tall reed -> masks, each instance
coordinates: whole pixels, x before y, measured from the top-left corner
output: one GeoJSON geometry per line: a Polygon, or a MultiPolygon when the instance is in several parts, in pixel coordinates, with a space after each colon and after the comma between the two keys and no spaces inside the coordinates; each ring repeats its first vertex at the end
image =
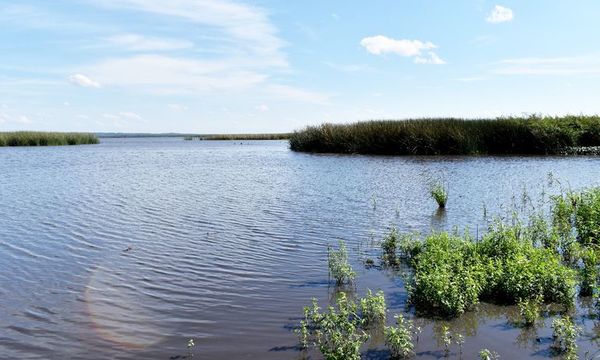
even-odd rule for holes
{"type": "Polygon", "coordinates": [[[92,144],[98,144],[99,142],[98,138],[95,134],[83,133],[71,133],[49,132],[21,131],[15,132],[0,132],[0,146],[48,146],[69,145],[92,144]]]}
{"type": "Polygon", "coordinates": [[[371,121],[348,124],[325,124],[318,126],[309,126],[303,130],[292,133],[290,139],[290,148],[295,151],[329,153],[383,154],[398,155],[430,155],[453,154],[471,155],[480,154],[546,154],[581,153],[580,149],[600,146],[600,116],[575,116],[553,117],[530,116],[519,118],[515,117],[505,118],[469,120],[455,118],[371,121]]]}

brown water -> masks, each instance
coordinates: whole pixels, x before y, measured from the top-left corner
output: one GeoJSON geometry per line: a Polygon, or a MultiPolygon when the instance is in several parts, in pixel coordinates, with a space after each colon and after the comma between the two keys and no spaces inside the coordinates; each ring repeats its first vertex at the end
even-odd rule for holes
{"type": "MultiPolygon", "coordinates": [[[[306,355],[296,349],[297,338],[292,330],[312,296],[324,306],[337,290],[328,283],[326,246],[342,238],[348,242],[353,264],[358,273],[356,293],[362,296],[367,288],[385,290],[391,315],[405,310],[406,294],[400,278],[389,271],[363,268],[361,260],[378,257],[370,238],[378,239],[392,225],[405,232],[469,227],[476,234],[488,224],[482,216],[484,205],[488,214],[506,215],[519,201],[525,188],[533,200],[558,189],[548,184],[548,174],[574,189],[600,184],[600,157],[378,157],[298,154],[288,150],[286,142],[207,142],[160,139],[105,139],[97,146],[0,149],[0,359],[167,359],[187,356],[186,341],[195,339],[194,359],[299,359],[306,355]],[[427,194],[430,182],[442,177],[451,191],[448,210],[440,214],[427,194]]],[[[551,317],[535,331],[523,330],[511,325],[515,309],[482,304],[479,309],[451,322],[451,329],[465,333],[464,358],[473,358],[483,346],[496,351],[505,359],[550,357],[551,317]]],[[[580,355],[599,348],[600,326],[588,317],[585,302],[578,304],[577,323],[585,329],[579,340],[580,355]]],[[[421,319],[424,329],[417,347],[417,356],[424,359],[444,356],[434,334],[442,323],[421,319]]],[[[386,359],[388,355],[376,339],[363,352],[366,359],[386,359]]],[[[454,346],[452,356],[458,356],[458,348],[454,346]]]]}

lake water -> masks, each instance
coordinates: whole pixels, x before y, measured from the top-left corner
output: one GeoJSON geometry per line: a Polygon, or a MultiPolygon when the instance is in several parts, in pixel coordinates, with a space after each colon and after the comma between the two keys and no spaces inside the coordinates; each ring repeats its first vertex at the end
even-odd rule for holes
{"type": "MultiPolygon", "coordinates": [[[[600,157],[388,157],[315,155],[290,152],[286,142],[183,141],[179,138],[103,139],[101,145],[35,148],[0,148],[0,359],[180,359],[187,355],[186,342],[194,338],[194,359],[299,359],[305,356],[294,348],[298,340],[292,330],[312,296],[325,306],[336,290],[328,281],[326,248],[343,238],[348,244],[353,266],[358,273],[356,292],[362,296],[367,288],[384,290],[392,313],[404,311],[406,298],[401,279],[388,271],[365,268],[360,262],[367,257],[377,259],[378,250],[370,239],[378,239],[392,225],[405,232],[469,227],[475,235],[487,227],[483,212],[502,216],[521,203],[525,190],[533,200],[558,190],[557,182],[574,189],[600,184],[600,157]],[[441,214],[427,192],[433,180],[443,179],[450,191],[447,211],[441,214]]],[[[536,331],[525,331],[508,325],[514,308],[487,305],[452,322],[451,327],[466,334],[465,358],[473,358],[483,346],[496,351],[505,359],[550,356],[550,318],[536,331]]],[[[580,355],[599,347],[600,328],[587,318],[586,301],[578,303],[578,324],[585,329],[579,339],[580,355]]],[[[433,335],[441,324],[423,320],[424,331],[416,350],[419,358],[437,358],[443,355],[433,335]]],[[[387,357],[376,338],[364,357],[374,359],[387,357]]]]}

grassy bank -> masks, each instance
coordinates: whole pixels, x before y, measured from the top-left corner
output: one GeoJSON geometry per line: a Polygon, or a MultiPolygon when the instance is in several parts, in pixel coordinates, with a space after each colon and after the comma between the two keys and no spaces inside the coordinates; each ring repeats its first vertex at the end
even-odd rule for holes
{"type": "Polygon", "coordinates": [[[266,134],[222,134],[200,135],[189,135],[184,137],[185,140],[195,140],[193,139],[202,140],[285,140],[290,138],[291,134],[289,133],[268,133],[266,134]]]}
{"type": "Polygon", "coordinates": [[[290,137],[290,148],[295,151],[329,153],[385,154],[394,155],[436,155],[449,154],[464,155],[487,154],[551,154],[578,153],[583,148],[589,148],[600,145],[600,116],[581,116],[547,117],[530,116],[523,118],[507,118],[468,120],[451,118],[447,119],[427,119],[392,121],[372,121],[349,124],[325,124],[318,126],[310,126],[303,130],[294,132],[290,137]]]}
{"type": "Polygon", "coordinates": [[[48,132],[19,131],[17,132],[0,132],[0,146],[47,146],[70,145],[93,144],[99,143],[97,136],[93,134],[83,133],[70,133],[48,132]]]}

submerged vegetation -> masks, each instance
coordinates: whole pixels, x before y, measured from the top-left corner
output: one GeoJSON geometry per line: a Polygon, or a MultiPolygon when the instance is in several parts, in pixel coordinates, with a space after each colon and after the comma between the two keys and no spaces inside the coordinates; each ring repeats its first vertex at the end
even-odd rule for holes
{"type": "Polygon", "coordinates": [[[97,135],[86,133],[71,133],[49,132],[19,131],[17,132],[0,132],[0,147],[5,146],[47,146],[70,145],[93,144],[98,144],[99,142],[97,135]]]}
{"type": "Polygon", "coordinates": [[[349,124],[325,124],[318,126],[309,126],[303,130],[292,133],[290,137],[290,148],[295,151],[329,153],[386,154],[401,155],[433,155],[452,154],[465,155],[488,154],[540,154],[589,153],[581,149],[592,149],[600,145],[600,116],[576,116],[554,117],[530,116],[521,118],[512,117],[508,118],[469,120],[451,118],[445,119],[426,119],[391,121],[372,121],[349,124]]]}
{"type": "MultiPolygon", "coordinates": [[[[480,302],[491,302],[501,305],[516,305],[520,319],[518,325],[535,330],[534,326],[542,316],[555,316],[546,309],[559,312],[552,322],[553,338],[552,351],[566,359],[577,359],[577,339],[581,331],[572,318],[576,295],[593,297],[591,317],[600,319],[600,189],[591,189],[578,192],[568,192],[550,198],[550,217],[533,212],[527,220],[516,215],[509,221],[495,220],[481,237],[474,238],[467,232],[434,232],[424,237],[417,234],[401,234],[393,227],[380,242],[383,266],[393,271],[408,269],[408,273],[402,274],[408,295],[408,304],[416,310],[416,314],[437,319],[453,318],[476,308],[480,302]]],[[[312,306],[304,308],[304,318],[296,331],[304,348],[314,347],[320,351],[325,359],[359,359],[361,349],[367,340],[379,334],[383,339],[392,359],[402,359],[414,356],[421,328],[401,314],[395,315],[396,325],[386,326],[386,300],[382,291],[374,293],[369,290],[364,298],[356,298],[343,292],[339,294],[335,304],[322,313],[314,298],[312,306]]],[[[345,243],[340,240],[338,249],[328,248],[330,274],[338,285],[350,283],[356,276],[350,265],[345,243]]],[[[457,345],[459,357],[463,358],[464,334],[452,331],[444,321],[437,332],[438,346],[445,357],[450,357],[452,346],[457,345]]],[[[480,359],[499,359],[498,353],[484,349],[479,352],[480,359]]]]}

